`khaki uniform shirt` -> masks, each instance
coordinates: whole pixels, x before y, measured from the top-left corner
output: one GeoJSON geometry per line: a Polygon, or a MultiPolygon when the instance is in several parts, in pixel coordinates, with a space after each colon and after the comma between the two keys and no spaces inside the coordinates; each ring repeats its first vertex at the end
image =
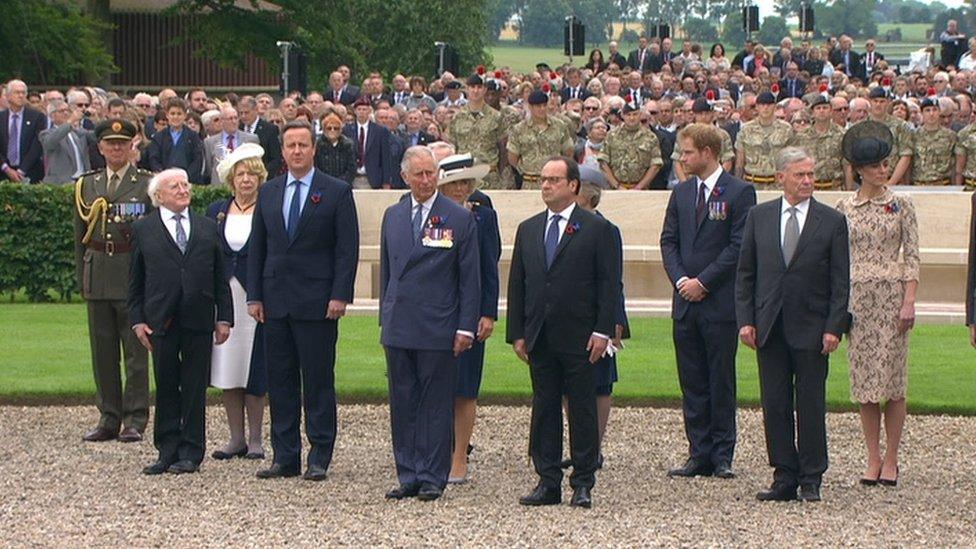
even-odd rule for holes
{"type": "Polygon", "coordinates": [[[663,160],[659,141],[655,133],[646,127],[642,126],[632,130],[623,125],[616,127],[608,133],[603,146],[597,157],[599,162],[607,164],[618,181],[622,183],[637,184],[652,165],[663,166],[663,160]]]}
{"type": "Polygon", "coordinates": [[[740,130],[735,145],[736,151],[744,151],[744,172],[749,175],[756,176],[770,177],[775,175],[775,158],[779,151],[788,145],[793,135],[793,130],[790,124],[781,120],[774,120],[769,126],[764,126],[757,119],[744,124],[740,130]]]}
{"type": "Polygon", "coordinates": [[[831,122],[826,132],[820,133],[813,125],[793,135],[789,145],[802,148],[814,157],[816,163],[815,170],[815,181],[843,181],[844,173],[842,143],[846,130],[831,122]]]}
{"type": "Polygon", "coordinates": [[[497,110],[488,105],[484,105],[482,109],[478,111],[471,110],[470,105],[465,105],[452,119],[449,128],[450,141],[455,145],[456,152],[460,154],[471,153],[476,161],[487,164],[494,169],[498,167],[499,153],[499,142],[504,134],[502,116],[497,110]]]}
{"type": "Polygon", "coordinates": [[[969,124],[958,133],[956,143],[954,149],[954,154],[958,156],[965,156],[966,160],[963,170],[963,177],[972,180],[976,180],[976,124],[969,124]]]}
{"type": "Polygon", "coordinates": [[[956,133],[942,126],[932,132],[921,127],[914,134],[914,154],[912,166],[912,183],[917,184],[951,179],[954,173],[955,159],[954,153],[957,141],[956,133]]]}
{"type": "Polygon", "coordinates": [[[550,157],[563,154],[566,150],[572,150],[574,145],[568,134],[565,126],[549,118],[544,126],[537,125],[530,119],[521,122],[510,131],[507,147],[508,152],[519,156],[519,171],[524,174],[533,175],[539,175],[544,164],[550,157]]]}

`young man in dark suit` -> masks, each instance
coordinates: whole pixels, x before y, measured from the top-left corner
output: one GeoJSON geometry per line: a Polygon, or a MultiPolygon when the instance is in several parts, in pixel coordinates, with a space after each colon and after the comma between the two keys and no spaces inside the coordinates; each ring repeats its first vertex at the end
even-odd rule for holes
{"type": "Polygon", "coordinates": [[[720,478],[734,478],[732,467],[736,437],[736,397],[735,358],[738,345],[734,295],[735,272],[746,216],[756,202],[756,193],[753,187],[725,172],[719,163],[722,141],[719,131],[713,125],[691,124],[677,134],[682,163],[690,178],[676,186],[670,197],[660,241],[665,269],[675,289],[672,306],[673,333],[682,398],[685,429],[689,444],[689,456],[684,465],[669,471],[669,476],[687,477],[715,475],[720,478]]]}
{"type": "Polygon", "coordinates": [[[599,456],[599,441],[594,364],[606,353],[610,338],[614,335],[621,284],[619,249],[614,246],[612,228],[607,221],[578,207],[575,200],[580,187],[579,167],[573,160],[565,157],[555,157],[544,164],[540,174],[541,191],[547,210],[521,223],[516,235],[508,286],[507,340],[519,358],[530,365],[533,393],[530,451],[540,481],[533,491],[519,500],[522,505],[553,505],[561,502],[562,419],[561,402],[563,393],[567,395],[573,469],[570,482],[574,490],[570,505],[589,508],[592,504],[592,492],[599,456]]]}
{"type": "Polygon", "coordinates": [[[481,294],[477,223],[469,211],[437,191],[438,171],[433,153],[426,146],[413,146],[404,153],[402,176],[410,188],[410,196],[387,209],[382,222],[380,300],[381,341],[385,350],[388,369],[393,447],[399,486],[386,494],[388,500],[415,497],[427,502],[439,498],[447,484],[451,465],[457,356],[471,348],[478,332],[481,294]]]}
{"type": "Polygon", "coordinates": [[[40,133],[47,128],[48,120],[44,114],[28,107],[26,83],[19,80],[12,80],[6,84],[5,90],[8,108],[0,113],[0,178],[16,182],[32,183],[41,182],[45,174],[42,144],[40,140],[40,133]]]}
{"type": "Polygon", "coordinates": [[[825,416],[825,393],[829,354],[837,349],[841,337],[848,329],[849,265],[848,229],[845,215],[812,199],[815,161],[805,150],[787,146],[776,158],[776,183],[784,189],[783,197],[754,207],[747,218],[736,278],[736,314],[741,341],[757,352],[767,448],[770,463],[774,468],[774,480],[770,488],[756,494],[759,501],[788,501],[798,498],[808,502],[819,501],[822,476],[828,467],[825,416]]]}
{"type": "Polygon", "coordinates": [[[300,423],[303,404],[306,417],[306,432],[310,445],[304,479],[315,481],[324,480],[332,458],[337,432],[337,409],[334,372],[339,321],[353,297],[359,249],[358,223],[352,191],[349,184],[314,169],[315,141],[312,127],[302,120],[287,123],[281,132],[288,173],[264,184],[260,189],[249,238],[248,275],[248,313],[264,326],[274,462],[270,468],[256,473],[260,479],[297,476],[301,463],[300,423]]]}
{"type": "Polygon", "coordinates": [[[180,169],[168,169],[154,176],[148,187],[148,193],[158,211],[133,223],[133,249],[128,304],[130,321],[137,338],[153,355],[156,395],[154,443],[159,453],[157,461],[142,470],[147,475],[196,472],[204,457],[206,388],[209,380],[212,343],[221,344],[228,338],[234,318],[230,287],[224,276],[223,251],[215,222],[190,211],[190,187],[186,173],[180,169]]]}
{"type": "Polygon", "coordinates": [[[187,114],[187,107],[185,102],[178,98],[171,98],[166,105],[166,110],[168,126],[166,130],[156,132],[150,142],[148,153],[148,160],[151,171],[160,172],[169,168],[180,168],[187,172],[190,183],[197,183],[204,180],[203,170],[204,161],[203,143],[198,133],[188,129],[185,125],[187,114]]]}

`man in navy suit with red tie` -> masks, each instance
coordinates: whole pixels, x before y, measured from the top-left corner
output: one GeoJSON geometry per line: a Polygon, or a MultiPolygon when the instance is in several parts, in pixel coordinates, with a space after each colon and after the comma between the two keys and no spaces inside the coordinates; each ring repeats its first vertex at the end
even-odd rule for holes
{"type": "Polygon", "coordinates": [[[261,186],[253,217],[248,260],[248,313],[264,326],[274,464],[257,474],[261,479],[297,476],[301,462],[300,423],[303,403],[306,416],[305,429],[310,446],[304,479],[315,481],[324,480],[331,461],[337,433],[337,410],[334,373],[339,321],[353,297],[359,249],[358,221],[351,186],[314,168],[315,140],[312,127],[304,121],[292,121],[285,125],[281,134],[288,173],[261,186]]]}
{"type": "Polygon", "coordinates": [[[700,476],[733,477],[732,464],[736,435],[736,401],[735,358],[738,345],[734,293],[735,273],[743,231],[748,212],[757,202],[754,188],[724,171],[718,160],[722,144],[721,136],[713,125],[691,124],[678,134],[678,145],[684,167],[692,177],[676,186],[669,200],[660,242],[665,269],[675,289],[672,304],[673,335],[676,352],[686,434],[689,441],[689,457],[683,466],[670,470],[669,476],[687,477],[700,476]]]}

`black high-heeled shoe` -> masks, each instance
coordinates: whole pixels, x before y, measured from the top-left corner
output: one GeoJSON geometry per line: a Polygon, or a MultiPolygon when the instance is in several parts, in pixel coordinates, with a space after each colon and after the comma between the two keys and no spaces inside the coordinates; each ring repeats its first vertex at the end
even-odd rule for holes
{"type": "Polygon", "coordinates": [[[896,477],[893,479],[884,479],[879,476],[878,483],[884,486],[893,487],[897,486],[898,480],[899,475],[900,477],[900,470],[898,466],[896,466],[896,477]]]}
{"type": "Polygon", "coordinates": [[[859,481],[861,485],[866,486],[877,486],[879,482],[880,478],[880,471],[879,473],[879,477],[875,478],[876,479],[864,478],[862,477],[859,481]]]}

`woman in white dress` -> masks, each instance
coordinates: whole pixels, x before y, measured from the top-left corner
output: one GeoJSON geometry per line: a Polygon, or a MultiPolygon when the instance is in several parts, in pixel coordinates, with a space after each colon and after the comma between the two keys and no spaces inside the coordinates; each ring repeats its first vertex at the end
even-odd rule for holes
{"type": "Polygon", "coordinates": [[[260,185],[267,179],[267,172],[262,161],[264,148],[252,143],[245,143],[226,155],[217,167],[218,175],[233,191],[233,198],[219,200],[210,205],[207,215],[216,221],[223,241],[225,273],[232,291],[235,317],[235,325],[231,336],[223,345],[214,346],[212,358],[211,385],[223,390],[223,402],[228,418],[230,439],[223,447],[212,454],[213,459],[223,460],[239,457],[250,459],[263,459],[262,425],[267,387],[267,373],[261,327],[247,314],[246,291],[247,251],[253,213],[260,185]],[[248,432],[245,440],[245,410],[248,422],[248,432]]]}

